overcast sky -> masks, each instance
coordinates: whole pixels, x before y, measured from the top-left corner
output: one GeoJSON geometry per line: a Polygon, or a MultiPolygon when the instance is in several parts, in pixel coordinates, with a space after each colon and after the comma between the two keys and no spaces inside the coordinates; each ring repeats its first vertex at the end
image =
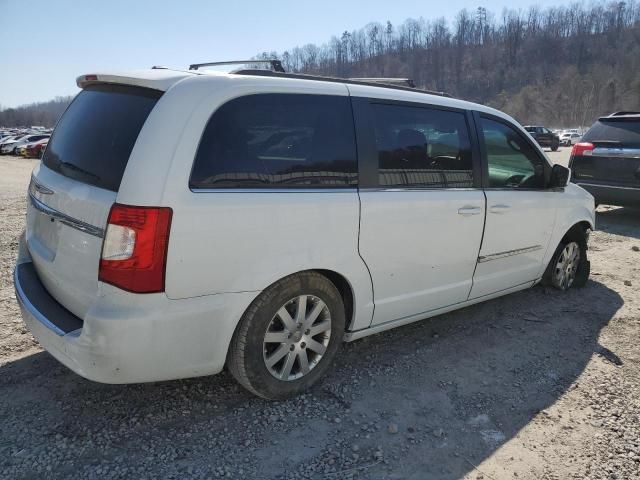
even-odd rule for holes
{"type": "Polygon", "coordinates": [[[533,3],[543,6],[564,3],[550,0],[493,0],[478,2],[451,0],[439,2],[396,0],[326,0],[312,1],[298,0],[246,1],[184,0],[180,1],[148,0],[0,0],[0,106],[5,108],[77,93],[75,79],[78,75],[111,69],[145,68],[157,65],[186,68],[190,63],[249,58],[263,51],[281,51],[308,43],[320,44],[328,41],[331,36],[362,27],[371,21],[391,21],[395,26],[409,17],[431,19],[442,16],[451,20],[462,7],[473,10],[481,4],[499,16],[505,6],[526,9],[533,3]]]}

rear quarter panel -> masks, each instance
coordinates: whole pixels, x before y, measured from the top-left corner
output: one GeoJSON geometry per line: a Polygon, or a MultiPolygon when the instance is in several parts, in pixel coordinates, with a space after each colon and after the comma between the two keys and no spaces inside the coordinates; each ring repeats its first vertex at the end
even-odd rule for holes
{"type": "Polygon", "coordinates": [[[118,199],[122,203],[168,206],[174,209],[166,271],[166,294],[171,300],[233,292],[259,292],[281,278],[300,271],[312,269],[326,269],[335,271],[347,279],[354,293],[354,322],[350,328],[363,328],[370,325],[373,312],[373,299],[371,281],[366,266],[358,254],[359,200],[357,190],[293,191],[190,191],[189,177],[201,136],[208,120],[218,107],[235,97],[258,93],[306,93],[348,95],[345,85],[286,79],[203,77],[185,79],[168,91],[151,114],[139,138],[126,172],[118,199]]]}

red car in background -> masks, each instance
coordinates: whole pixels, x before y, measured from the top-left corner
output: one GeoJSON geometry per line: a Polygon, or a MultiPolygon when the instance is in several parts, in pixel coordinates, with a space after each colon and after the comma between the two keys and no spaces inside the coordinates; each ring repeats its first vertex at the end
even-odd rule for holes
{"type": "Polygon", "coordinates": [[[49,138],[45,138],[27,145],[26,146],[25,158],[41,158],[48,143],[49,138]]]}

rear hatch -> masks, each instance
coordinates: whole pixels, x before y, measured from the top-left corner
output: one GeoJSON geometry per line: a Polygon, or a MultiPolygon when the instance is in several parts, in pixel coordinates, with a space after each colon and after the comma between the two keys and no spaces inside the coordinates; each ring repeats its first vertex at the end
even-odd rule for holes
{"type": "Polygon", "coordinates": [[[27,244],[40,280],[52,296],[74,314],[82,318],[97,295],[99,263],[103,241],[103,234],[110,208],[114,204],[131,151],[146,120],[163,92],[137,86],[102,84],[87,85],[73,101],[58,123],[45,151],[41,165],[34,170],[29,189],[26,236],[27,244]]]}
{"type": "Polygon", "coordinates": [[[575,183],[586,183],[640,188],[640,115],[622,115],[600,118],[591,128],[574,148],[575,155],[571,157],[570,166],[572,170],[572,178],[575,183]]]}

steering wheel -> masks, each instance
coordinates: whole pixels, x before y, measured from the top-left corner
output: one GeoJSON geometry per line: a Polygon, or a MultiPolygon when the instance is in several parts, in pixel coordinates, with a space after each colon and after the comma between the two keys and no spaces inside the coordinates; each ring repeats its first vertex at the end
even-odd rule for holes
{"type": "Polygon", "coordinates": [[[505,186],[512,187],[516,187],[520,186],[524,183],[526,176],[521,174],[515,174],[517,175],[513,175],[506,180],[505,185],[505,186]]]}

